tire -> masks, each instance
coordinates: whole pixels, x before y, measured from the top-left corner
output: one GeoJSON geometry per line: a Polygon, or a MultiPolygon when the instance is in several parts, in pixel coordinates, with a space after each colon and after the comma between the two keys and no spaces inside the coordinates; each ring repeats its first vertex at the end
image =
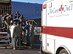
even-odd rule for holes
{"type": "Polygon", "coordinates": [[[45,54],[42,49],[42,46],[40,50],[42,52],[39,54],[45,54]]]}
{"type": "Polygon", "coordinates": [[[61,54],[68,54],[68,52],[64,49],[63,49],[58,53],[61,54]]]}

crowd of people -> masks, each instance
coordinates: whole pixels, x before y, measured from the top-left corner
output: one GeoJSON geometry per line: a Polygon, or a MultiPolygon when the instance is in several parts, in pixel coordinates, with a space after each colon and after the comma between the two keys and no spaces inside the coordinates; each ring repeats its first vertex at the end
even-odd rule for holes
{"type": "Polygon", "coordinates": [[[8,14],[8,13],[4,15],[0,15],[0,27],[4,29],[3,31],[7,31],[9,35],[10,39],[10,43],[9,41],[10,47],[11,45],[14,50],[18,47],[20,50],[21,48],[23,43],[25,45],[26,42],[26,46],[31,47],[33,45],[29,43],[33,43],[32,38],[30,41],[30,36],[34,36],[34,27],[31,22],[27,21],[29,20],[24,20],[26,19],[22,16],[24,15],[22,15],[18,12],[17,11],[15,15],[8,14]]]}

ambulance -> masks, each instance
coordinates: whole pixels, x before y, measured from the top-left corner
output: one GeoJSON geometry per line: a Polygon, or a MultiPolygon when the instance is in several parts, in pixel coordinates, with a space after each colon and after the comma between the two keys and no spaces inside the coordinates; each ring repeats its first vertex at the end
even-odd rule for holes
{"type": "Polygon", "coordinates": [[[45,53],[52,54],[73,54],[73,0],[46,0],[42,5],[42,21],[41,19],[42,23],[42,27],[41,36],[42,36],[41,41],[42,41],[41,48],[41,54],[47,54],[45,53]]]}

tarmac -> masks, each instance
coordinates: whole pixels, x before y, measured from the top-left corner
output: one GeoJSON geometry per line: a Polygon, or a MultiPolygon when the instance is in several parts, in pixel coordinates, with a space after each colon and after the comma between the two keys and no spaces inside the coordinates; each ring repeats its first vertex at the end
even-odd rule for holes
{"type": "Polygon", "coordinates": [[[0,54],[40,54],[40,49],[38,48],[26,48],[18,49],[14,50],[10,48],[0,48],[0,54]]]}

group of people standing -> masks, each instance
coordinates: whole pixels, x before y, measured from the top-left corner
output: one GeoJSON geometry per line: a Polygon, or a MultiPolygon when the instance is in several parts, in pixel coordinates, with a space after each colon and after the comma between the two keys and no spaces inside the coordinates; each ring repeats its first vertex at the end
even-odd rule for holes
{"type": "MultiPolygon", "coordinates": [[[[24,38],[22,39],[26,40],[26,47],[27,45],[28,47],[32,45],[33,44],[29,44],[33,41],[31,40],[30,42],[30,38],[34,31],[33,29],[34,29],[32,25],[29,21],[26,21],[25,23],[25,27],[24,25],[23,27],[21,23],[14,23],[10,26],[11,38],[11,44],[13,47],[13,49],[15,49],[17,45],[18,46],[20,50],[22,45],[21,44],[22,41],[21,40],[22,34],[23,36],[22,32],[24,31],[24,38]]],[[[23,41],[24,42],[25,44],[25,41],[23,41]]]]}
{"type": "Polygon", "coordinates": [[[30,41],[30,37],[33,36],[34,31],[34,27],[31,22],[27,21],[29,20],[24,20],[23,17],[23,15],[21,15],[17,12],[15,15],[15,17],[11,16],[13,15],[6,14],[6,16],[4,16],[4,21],[1,23],[5,23],[2,25],[5,29],[10,35],[9,34],[10,38],[10,43],[9,43],[12,47],[14,50],[18,47],[20,50],[22,46],[22,43],[25,43],[25,39],[26,41],[26,46],[28,46],[28,47],[32,45],[33,44],[29,44],[32,43],[32,38],[30,41]],[[21,40],[23,39],[23,41],[21,40]],[[23,38],[22,37],[23,35],[23,38]]]}

